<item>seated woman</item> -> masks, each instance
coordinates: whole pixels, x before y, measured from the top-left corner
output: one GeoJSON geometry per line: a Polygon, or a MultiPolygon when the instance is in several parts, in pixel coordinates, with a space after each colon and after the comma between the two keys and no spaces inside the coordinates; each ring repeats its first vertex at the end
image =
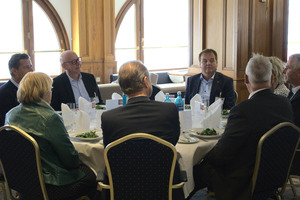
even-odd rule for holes
{"type": "Polygon", "coordinates": [[[282,61],[277,57],[273,56],[274,57],[268,57],[268,58],[272,65],[272,78],[271,85],[272,83],[272,88],[271,88],[274,93],[275,94],[280,95],[286,97],[288,97],[289,92],[290,92],[288,88],[285,86],[284,81],[283,73],[282,73],[284,69],[284,65],[282,61]]]}
{"type": "MultiPolygon", "coordinates": [[[[75,199],[84,195],[89,195],[93,199],[97,197],[96,184],[96,177],[92,170],[80,162],[78,154],[74,147],[70,141],[61,117],[53,109],[50,105],[52,94],[52,79],[46,74],[38,72],[29,72],[24,77],[20,83],[17,93],[17,97],[20,104],[9,111],[6,115],[5,124],[8,125],[14,125],[20,128],[29,134],[35,139],[39,146],[42,166],[43,175],[48,193],[49,199],[75,199]]],[[[23,196],[21,193],[22,199],[32,199],[31,197],[23,196]]]]}

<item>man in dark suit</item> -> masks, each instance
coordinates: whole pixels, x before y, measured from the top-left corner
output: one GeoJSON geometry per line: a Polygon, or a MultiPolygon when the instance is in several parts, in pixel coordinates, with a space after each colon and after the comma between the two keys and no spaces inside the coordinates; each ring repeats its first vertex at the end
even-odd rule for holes
{"type": "Polygon", "coordinates": [[[3,126],[5,121],[5,116],[8,111],[12,108],[18,105],[19,105],[19,103],[17,99],[17,95],[16,95],[19,84],[21,80],[25,75],[26,73],[31,72],[33,71],[32,64],[30,58],[27,54],[22,53],[18,53],[13,55],[12,56],[8,63],[9,69],[11,75],[11,79],[3,85],[0,88],[0,126],[3,126]]]}
{"type": "MultiPolygon", "coordinates": [[[[152,86],[149,77],[149,73],[146,67],[139,61],[131,61],[122,65],[119,71],[119,82],[121,90],[129,97],[128,101],[126,105],[115,109],[104,112],[101,117],[102,125],[104,146],[106,146],[110,143],[122,137],[133,133],[142,132],[154,135],[163,139],[175,145],[179,138],[180,133],[179,116],[175,104],[153,101],[152,102],[149,98],[152,92],[152,86]]],[[[179,170],[175,169],[174,182],[178,181],[179,177],[179,170]]],[[[179,199],[184,199],[182,189],[180,193],[175,195],[179,199]]]]}
{"type": "Polygon", "coordinates": [[[188,78],[185,93],[185,103],[189,104],[192,97],[199,93],[201,96],[203,103],[210,105],[214,102],[216,97],[220,97],[225,98],[223,106],[223,109],[229,109],[235,105],[235,101],[236,99],[234,90],[233,85],[233,79],[218,72],[216,72],[218,64],[217,55],[216,51],[212,49],[204,49],[199,55],[200,68],[202,69],[202,73],[194,75],[188,78]]]}
{"type": "Polygon", "coordinates": [[[92,74],[81,72],[81,58],[77,56],[75,52],[69,50],[62,53],[60,59],[61,65],[65,71],[65,72],[53,79],[53,83],[52,96],[51,106],[56,110],[61,110],[61,103],[75,103],[78,107],[78,99],[80,96],[84,98],[89,101],[91,97],[95,97],[97,104],[101,104],[102,101],[99,89],[94,76],[92,74]]]}
{"type": "Polygon", "coordinates": [[[201,163],[194,166],[194,170],[195,190],[207,187],[215,193],[218,200],[250,199],[251,189],[251,179],[253,174],[256,155],[257,144],[262,135],[279,123],[288,121],[293,122],[293,116],[292,107],[287,98],[273,94],[270,88],[271,86],[272,66],[266,57],[259,55],[255,55],[249,61],[246,68],[245,83],[250,94],[249,99],[240,103],[231,109],[226,128],[221,138],[215,146],[204,158],[201,163]]]}
{"type": "MultiPolygon", "coordinates": [[[[291,102],[294,114],[294,119],[295,123],[299,128],[300,126],[300,54],[294,54],[289,57],[286,67],[283,71],[285,82],[290,84],[292,88],[288,97],[291,102]]],[[[297,152],[294,159],[291,169],[291,174],[296,175],[300,175],[300,156],[299,152],[297,152]]]]}

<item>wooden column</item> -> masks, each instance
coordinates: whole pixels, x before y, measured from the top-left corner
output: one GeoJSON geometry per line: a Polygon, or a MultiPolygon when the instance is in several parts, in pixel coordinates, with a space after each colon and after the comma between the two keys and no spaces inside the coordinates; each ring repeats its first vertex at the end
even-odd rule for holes
{"type": "Polygon", "coordinates": [[[115,29],[114,4],[114,0],[71,0],[72,30],[72,48],[82,59],[82,71],[94,74],[98,83],[106,83],[110,82],[110,75],[117,72],[115,57],[115,39],[114,41],[115,29]]]}

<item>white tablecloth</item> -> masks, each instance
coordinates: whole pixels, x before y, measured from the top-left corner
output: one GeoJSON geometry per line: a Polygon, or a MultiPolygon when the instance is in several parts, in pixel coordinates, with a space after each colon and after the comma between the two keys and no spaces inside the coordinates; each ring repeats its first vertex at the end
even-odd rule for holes
{"type": "MultiPolygon", "coordinates": [[[[210,139],[205,141],[201,140],[197,143],[191,144],[182,144],[178,143],[175,147],[178,153],[180,167],[187,172],[187,178],[188,180],[185,184],[183,189],[186,198],[194,188],[193,170],[193,166],[199,162],[205,156],[207,152],[211,150],[216,143],[218,139],[210,139]]],[[[91,168],[97,175],[98,180],[103,178],[103,172],[105,168],[104,155],[104,146],[99,141],[91,142],[85,142],[77,140],[71,139],[71,141],[78,152],[81,161],[91,168]]]]}

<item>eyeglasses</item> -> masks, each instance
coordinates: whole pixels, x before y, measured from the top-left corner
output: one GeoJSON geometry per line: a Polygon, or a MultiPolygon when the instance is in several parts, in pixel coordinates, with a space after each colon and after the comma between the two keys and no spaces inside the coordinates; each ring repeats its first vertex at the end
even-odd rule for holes
{"type": "Polygon", "coordinates": [[[63,64],[68,63],[72,63],[70,64],[75,65],[79,62],[81,62],[81,57],[78,57],[77,59],[70,61],[63,62],[63,64]]]}

